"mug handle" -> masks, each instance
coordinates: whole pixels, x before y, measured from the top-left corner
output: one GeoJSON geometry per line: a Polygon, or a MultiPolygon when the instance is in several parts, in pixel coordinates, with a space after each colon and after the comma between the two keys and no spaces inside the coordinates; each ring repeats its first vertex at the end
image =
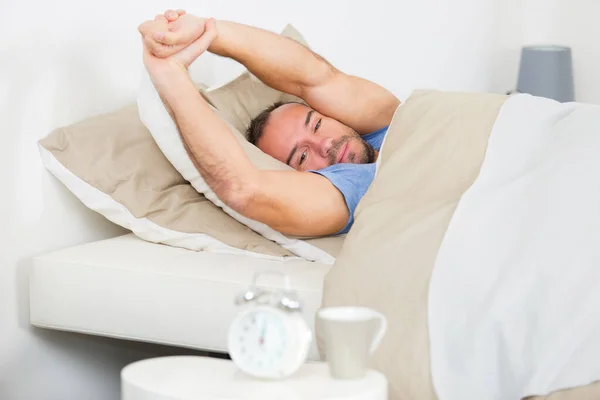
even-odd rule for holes
{"type": "Polygon", "coordinates": [[[373,314],[380,320],[380,324],[379,329],[372,342],[370,348],[370,354],[373,354],[380,344],[387,330],[387,321],[386,317],[382,314],[372,309],[373,314]]]}

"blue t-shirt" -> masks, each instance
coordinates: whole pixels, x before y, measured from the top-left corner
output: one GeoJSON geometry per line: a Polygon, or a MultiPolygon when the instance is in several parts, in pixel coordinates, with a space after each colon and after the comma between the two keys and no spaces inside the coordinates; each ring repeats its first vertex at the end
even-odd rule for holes
{"type": "MultiPolygon", "coordinates": [[[[368,189],[375,176],[376,168],[376,163],[363,164],[341,163],[332,165],[323,169],[315,171],[310,171],[321,175],[327,178],[343,195],[349,211],[349,219],[347,225],[337,234],[347,233],[351,227],[354,221],[354,212],[358,204],[368,189]]],[[[386,127],[372,133],[361,136],[365,141],[373,146],[376,150],[380,150],[382,143],[389,127],[386,127]]]]}

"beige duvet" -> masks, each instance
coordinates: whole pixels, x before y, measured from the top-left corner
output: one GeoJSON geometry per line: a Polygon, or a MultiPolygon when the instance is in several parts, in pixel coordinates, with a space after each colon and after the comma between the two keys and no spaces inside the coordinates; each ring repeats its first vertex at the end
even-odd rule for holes
{"type": "MultiPolygon", "coordinates": [[[[427,303],[430,278],[438,250],[460,198],[476,179],[485,155],[488,139],[499,112],[508,97],[499,95],[451,93],[432,91],[417,91],[397,110],[387,135],[376,178],[357,209],[353,228],[349,233],[335,264],[326,277],[324,285],[323,306],[356,305],[371,307],[385,314],[389,323],[387,335],[372,359],[372,367],[383,372],[389,380],[390,399],[436,399],[431,377],[427,303]]],[[[585,399],[600,398],[600,384],[554,393],[549,399],[585,399]]],[[[325,357],[320,339],[321,333],[317,325],[317,336],[321,353],[325,357]]]]}

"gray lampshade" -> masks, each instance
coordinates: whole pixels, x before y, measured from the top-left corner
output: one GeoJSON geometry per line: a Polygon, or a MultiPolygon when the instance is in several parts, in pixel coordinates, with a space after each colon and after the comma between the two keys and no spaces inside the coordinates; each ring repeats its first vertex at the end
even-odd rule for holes
{"type": "Polygon", "coordinates": [[[517,91],[530,94],[550,98],[562,102],[574,101],[574,91],[571,50],[569,47],[559,46],[530,46],[522,48],[519,74],[517,87],[517,91]]]}

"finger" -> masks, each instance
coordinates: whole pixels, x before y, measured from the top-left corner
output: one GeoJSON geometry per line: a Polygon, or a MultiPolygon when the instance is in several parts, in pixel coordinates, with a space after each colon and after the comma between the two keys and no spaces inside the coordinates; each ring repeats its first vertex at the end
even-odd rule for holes
{"type": "Polygon", "coordinates": [[[175,21],[179,16],[178,12],[173,10],[167,10],[166,12],[165,10],[164,17],[170,22],[175,21]]]}
{"type": "Polygon", "coordinates": [[[144,36],[143,39],[144,49],[150,54],[154,56],[158,57],[161,55],[157,54],[159,52],[155,42],[151,40],[148,36],[144,36]]]}
{"type": "MultiPolygon", "coordinates": [[[[186,36],[184,32],[170,31],[165,32],[161,31],[160,32],[156,32],[152,35],[152,39],[153,39],[159,43],[166,45],[180,45],[186,42],[186,36]]],[[[209,45],[217,34],[216,26],[216,22],[213,18],[209,18],[205,24],[205,31],[201,37],[207,36],[205,40],[210,40],[209,45]]],[[[186,45],[190,43],[189,42],[184,44],[186,45]]]]}
{"type": "Polygon", "coordinates": [[[144,42],[148,49],[149,49],[150,53],[159,58],[164,58],[169,56],[174,53],[170,46],[166,46],[156,42],[150,36],[146,35],[144,38],[144,42]]]}
{"type": "Polygon", "coordinates": [[[165,15],[161,14],[157,14],[154,19],[156,21],[163,21],[163,22],[167,21],[167,17],[166,19],[165,15]]]}
{"type": "Polygon", "coordinates": [[[147,48],[148,47],[152,54],[159,58],[165,58],[170,56],[182,50],[187,45],[165,45],[157,42],[148,36],[144,38],[147,48]]]}
{"type": "Polygon", "coordinates": [[[144,35],[148,32],[150,25],[153,22],[151,21],[145,21],[145,22],[139,25],[138,28],[138,32],[143,35],[144,35]]]}
{"type": "MultiPolygon", "coordinates": [[[[167,45],[175,45],[180,44],[186,40],[182,32],[172,31],[160,32],[156,32],[152,35],[152,39],[162,44],[167,45]]],[[[189,39],[188,42],[189,44],[189,39]]]]}
{"type": "Polygon", "coordinates": [[[210,40],[212,41],[216,36],[218,32],[217,30],[216,21],[215,19],[211,17],[207,21],[205,25],[205,34],[208,33],[210,34],[210,40]]]}
{"type": "Polygon", "coordinates": [[[216,24],[215,20],[211,17],[207,22],[205,26],[205,31],[203,35],[188,47],[193,48],[194,52],[198,52],[198,53],[206,51],[210,46],[210,45],[217,35],[216,24]]]}
{"type": "Polygon", "coordinates": [[[152,53],[149,47],[148,46],[146,39],[143,36],[142,39],[142,46],[143,50],[142,51],[144,55],[152,55],[152,53]]]}
{"type": "Polygon", "coordinates": [[[182,9],[179,9],[175,11],[177,12],[179,16],[185,15],[186,13],[186,11],[182,9]]]}

